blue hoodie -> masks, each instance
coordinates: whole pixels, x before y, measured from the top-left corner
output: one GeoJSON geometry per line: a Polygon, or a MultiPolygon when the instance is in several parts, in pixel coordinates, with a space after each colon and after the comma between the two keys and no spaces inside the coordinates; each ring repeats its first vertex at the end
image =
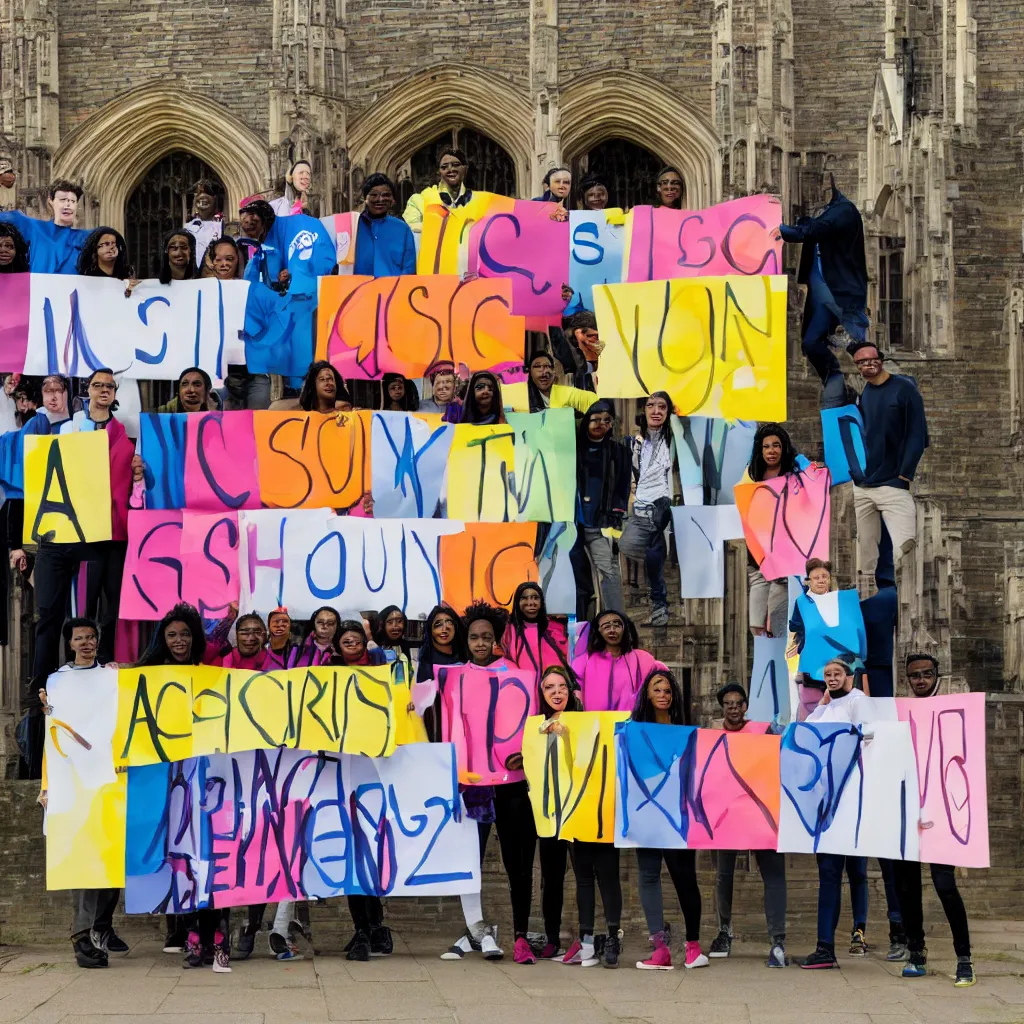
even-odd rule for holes
{"type": "Polygon", "coordinates": [[[365,211],[358,217],[358,223],[354,267],[354,274],[377,277],[416,274],[416,252],[412,231],[404,220],[391,215],[379,218],[371,218],[365,211]]]}
{"type": "Polygon", "coordinates": [[[30,271],[34,273],[76,274],[78,260],[90,230],[59,226],[52,221],[33,218],[20,211],[0,212],[0,220],[13,224],[22,234],[29,246],[29,257],[30,271]]]}

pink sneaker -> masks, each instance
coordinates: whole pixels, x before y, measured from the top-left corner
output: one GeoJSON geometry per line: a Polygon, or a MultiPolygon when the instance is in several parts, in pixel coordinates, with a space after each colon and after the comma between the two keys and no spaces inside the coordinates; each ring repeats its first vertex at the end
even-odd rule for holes
{"type": "Polygon", "coordinates": [[[685,945],[685,967],[688,969],[704,967],[709,964],[709,959],[701,950],[699,941],[687,941],[685,945]]]}
{"type": "Polygon", "coordinates": [[[636,968],[644,970],[670,970],[674,969],[669,948],[659,936],[651,937],[655,947],[651,956],[646,960],[636,962],[636,968]]]}
{"type": "Polygon", "coordinates": [[[518,964],[536,964],[536,959],[530,946],[525,937],[520,937],[516,939],[514,947],[514,962],[518,964]]]}
{"type": "Polygon", "coordinates": [[[558,957],[559,948],[555,943],[547,942],[538,956],[538,959],[554,959],[558,957]]]}
{"type": "Polygon", "coordinates": [[[581,956],[582,946],[579,939],[574,939],[565,954],[562,958],[561,963],[568,965],[577,965],[581,963],[581,956]]]}

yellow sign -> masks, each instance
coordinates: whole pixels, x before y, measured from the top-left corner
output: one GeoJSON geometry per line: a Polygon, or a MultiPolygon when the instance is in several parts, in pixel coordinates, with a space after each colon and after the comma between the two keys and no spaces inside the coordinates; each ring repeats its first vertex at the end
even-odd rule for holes
{"type": "Polygon", "coordinates": [[[786,419],[786,379],[787,279],[783,276],[728,276],[691,278],[594,286],[593,295],[600,336],[605,343],[598,376],[598,394],[607,398],[642,397],[663,389],[672,397],[675,410],[680,416],[700,415],[723,418],[766,421],[786,419]]]}
{"type": "Polygon", "coordinates": [[[125,669],[118,671],[118,712],[113,744],[114,760],[117,765],[135,766],[182,760],[193,756],[193,673],[195,665],[159,666],[125,669]]]}
{"type": "Polygon", "coordinates": [[[105,430],[57,435],[27,435],[24,439],[24,543],[33,545],[43,540],[60,544],[111,540],[111,498],[108,441],[105,430]]]}
{"type": "Polygon", "coordinates": [[[515,461],[514,444],[514,430],[507,424],[485,425],[458,424],[455,429],[448,459],[448,485],[447,518],[469,522],[511,522],[517,518],[518,506],[513,490],[513,477],[515,461]]]}
{"type": "Polygon", "coordinates": [[[614,842],[615,823],[616,760],[614,734],[615,723],[628,719],[629,712],[568,712],[559,716],[556,727],[545,733],[540,730],[546,723],[542,715],[527,719],[523,741],[523,766],[527,777],[538,835],[591,842],[614,842]]]}

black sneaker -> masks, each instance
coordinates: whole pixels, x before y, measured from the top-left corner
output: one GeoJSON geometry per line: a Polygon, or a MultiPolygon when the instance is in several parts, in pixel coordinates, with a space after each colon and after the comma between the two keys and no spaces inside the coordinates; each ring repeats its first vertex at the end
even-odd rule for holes
{"type": "Polygon", "coordinates": [[[370,957],[370,944],[369,939],[365,932],[359,930],[351,941],[345,958],[350,961],[368,961],[370,957]]]}
{"type": "Polygon", "coordinates": [[[607,968],[617,968],[621,949],[621,942],[618,935],[611,935],[605,938],[603,954],[603,966],[607,968]]]}
{"type": "Polygon", "coordinates": [[[179,953],[186,950],[187,942],[187,930],[183,929],[176,929],[167,932],[163,949],[163,953],[179,953]]]}
{"type": "Polygon", "coordinates": [[[731,951],[731,944],[732,938],[727,931],[723,929],[718,934],[712,942],[708,951],[709,958],[729,958],[731,951]]]}
{"type": "Polygon", "coordinates": [[[235,959],[242,961],[247,960],[252,954],[254,949],[256,933],[250,930],[248,924],[240,930],[237,943],[237,947],[234,953],[235,959]]]}
{"type": "Polygon", "coordinates": [[[108,964],[108,955],[101,949],[96,947],[86,933],[73,941],[73,947],[76,961],[79,967],[88,969],[93,968],[106,968],[108,964]]]}
{"type": "Polygon", "coordinates": [[[393,952],[393,938],[390,929],[382,925],[371,930],[369,941],[370,957],[383,957],[390,956],[393,952]]]}
{"type": "Polygon", "coordinates": [[[800,967],[806,969],[834,969],[840,966],[835,955],[834,949],[819,943],[815,951],[803,960],[798,963],[800,967]]]}
{"type": "Polygon", "coordinates": [[[962,988],[973,986],[977,980],[971,957],[969,956],[959,956],[957,966],[954,986],[962,988]]]}
{"type": "Polygon", "coordinates": [[[93,929],[90,933],[90,938],[93,945],[110,955],[125,955],[130,951],[130,947],[112,930],[100,933],[93,929]]]}

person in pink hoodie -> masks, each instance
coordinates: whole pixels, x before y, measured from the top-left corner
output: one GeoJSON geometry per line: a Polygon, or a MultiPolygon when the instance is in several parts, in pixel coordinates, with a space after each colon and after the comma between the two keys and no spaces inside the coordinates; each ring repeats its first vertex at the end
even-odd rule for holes
{"type": "Polygon", "coordinates": [[[586,652],[573,659],[572,669],[580,683],[582,699],[585,711],[633,710],[637,692],[644,680],[654,668],[665,669],[665,665],[658,661],[648,652],[638,648],[638,636],[635,625],[624,613],[608,610],[598,614],[589,624],[586,652]]]}
{"type": "Polygon", "coordinates": [[[233,647],[229,645],[219,651],[208,650],[204,663],[231,669],[246,669],[261,672],[275,667],[266,645],[267,637],[267,630],[261,617],[255,613],[247,613],[238,618],[235,627],[237,646],[233,647]]]}
{"type": "Polygon", "coordinates": [[[563,624],[549,618],[546,610],[543,592],[539,584],[532,582],[523,582],[515,590],[510,618],[502,637],[501,644],[509,660],[521,669],[532,669],[539,677],[544,670],[555,666],[568,667],[567,652],[567,633],[563,624]]]}

